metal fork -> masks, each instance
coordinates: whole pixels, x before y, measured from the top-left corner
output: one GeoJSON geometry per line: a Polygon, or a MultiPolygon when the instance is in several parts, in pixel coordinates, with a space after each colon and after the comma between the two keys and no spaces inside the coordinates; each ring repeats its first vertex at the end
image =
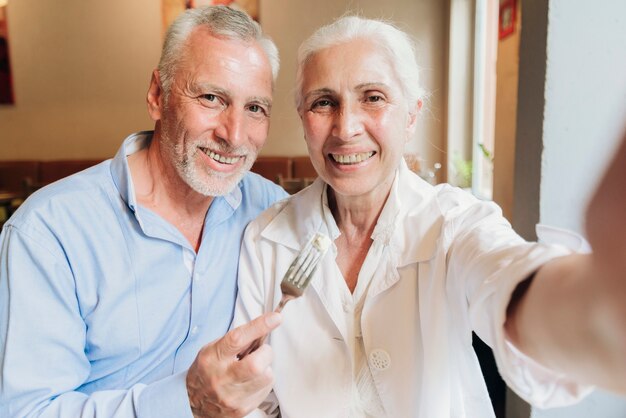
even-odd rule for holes
{"type": "MultiPolygon", "coordinates": [[[[287,303],[291,300],[300,297],[308,285],[319,262],[330,246],[332,240],[322,233],[316,233],[306,244],[289,267],[282,280],[281,287],[282,297],[274,312],[281,312],[287,303]]],[[[243,351],[238,356],[239,360],[258,349],[265,342],[267,335],[255,340],[243,351]]]]}

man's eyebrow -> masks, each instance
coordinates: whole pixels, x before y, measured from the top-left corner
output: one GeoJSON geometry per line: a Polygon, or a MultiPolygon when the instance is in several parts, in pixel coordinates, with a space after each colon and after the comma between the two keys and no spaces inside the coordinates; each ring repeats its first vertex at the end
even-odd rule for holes
{"type": "MultiPolygon", "coordinates": [[[[193,94],[205,94],[208,92],[212,92],[225,97],[226,98],[230,98],[232,94],[229,90],[223,88],[213,84],[209,83],[195,83],[189,85],[189,91],[193,94]]],[[[258,103],[271,109],[272,103],[272,99],[267,97],[261,96],[254,96],[246,98],[246,102],[251,103],[258,103]]]]}
{"type": "Polygon", "coordinates": [[[209,83],[190,83],[188,89],[193,94],[204,94],[207,92],[212,92],[229,97],[230,96],[230,92],[216,85],[209,83]]]}

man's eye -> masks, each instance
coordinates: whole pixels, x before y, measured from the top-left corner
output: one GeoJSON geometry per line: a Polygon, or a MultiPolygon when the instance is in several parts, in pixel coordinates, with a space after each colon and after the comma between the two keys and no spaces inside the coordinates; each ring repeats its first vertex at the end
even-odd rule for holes
{"type": "Polygon", "coordinates": [[[207,93],[208,94],[203,94],[198,97],[198,99],[201,105],[209,109],[223,109],[227,104],[223,99],[223,98],[215,94],[207,93]]]}
{"type": "Polygon", "coordinates": [[[251,104],[247,107],[247,111],[250,112],[253,117],[262,118],[270,117],[269,116],[269,109],[267,108],[262,105],[256,104],[251,104]]]}

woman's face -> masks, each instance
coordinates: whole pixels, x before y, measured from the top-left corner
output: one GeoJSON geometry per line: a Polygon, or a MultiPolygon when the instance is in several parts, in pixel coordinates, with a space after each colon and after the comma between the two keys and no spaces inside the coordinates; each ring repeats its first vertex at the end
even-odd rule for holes
{"type": "Polygon", "coordinates": [[[337,195],[349,197],[368,196],[386,198],[401,158],[406,141],[414,131],[417,108],[409,108],[390,61],[378,46],[367,40],[355,40],[314,53],[303,69],[302,102],[299,111],[311,160],[319,176],[329,184],[337,195]]]}

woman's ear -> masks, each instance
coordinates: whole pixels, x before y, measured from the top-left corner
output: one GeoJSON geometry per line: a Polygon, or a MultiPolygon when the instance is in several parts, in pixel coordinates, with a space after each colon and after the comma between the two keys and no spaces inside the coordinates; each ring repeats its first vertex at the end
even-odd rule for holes
{"type": "Polygon", "coordinates": [[[417,115],[421,110],[423,103],[421,99],[418,99],[417,103],[413,109],[410,108],[407,123],[407,141],[412,135],[415,131],[417,122],[417,115]]]}
{"type": "Polygon", "coordinates": [[[164,99],[164,93],[160,83],[159,71],[155,69],[152,74],[151,80],[146,100],[147,100],[148,112],[152,120],[156,122],[161,119],[162,108],[164,99]]]}

